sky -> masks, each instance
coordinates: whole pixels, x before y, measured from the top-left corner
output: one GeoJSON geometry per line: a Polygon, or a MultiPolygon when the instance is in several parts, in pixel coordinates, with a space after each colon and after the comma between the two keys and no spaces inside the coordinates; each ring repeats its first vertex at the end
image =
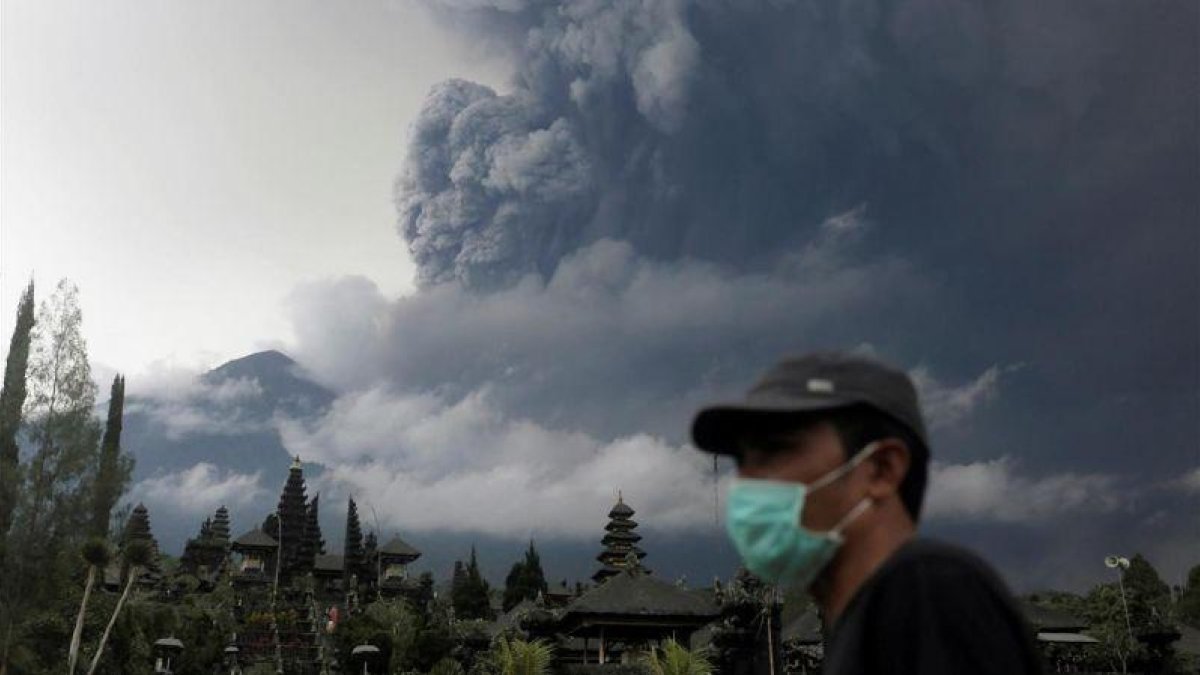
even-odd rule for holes
{"type": "Polygon", "coordinates": [[[80,286],[92,362],[137,375],[156,361],[210,367],[265,345],[286,342],[292,333],[283,302],[297,283],[344,274],[365,274],[391,296],[413,289],[413,269],[402,241],[394,235],[391,186],[409,126],[430,86],[451,74],[501,82],[505,65],[433,25],[428,15],[407,2],[361,3],[335,8],[325,3],[164,3],[6,2],[0,20],[0,160],[0,329],[10,335],[20,290],[31,277],[46,291],[64,276],[80,286]]]}
{"type": "MultiPolygon", "coordinates": [[[[1104,577],[1103,555],[1141,550],[1173,581],[1200,560],[1200,241],[1197,7],[1189,1],[969,4],[944,0],[749,3],[736,0],[578,0],[435,0],[353,6],[164,4],[123,14],[86,6],[5,5],[3,23],[1,312],[9,323],[19,286],[35,267],[40,285],[67,273],[81,286],[93,360],[110,367],[161,372],[163,360],[195,367],[277,345],[338,396],[327,416],[273,421],[285,447],[324,467],[324,489],[369,496],[389,526],[415,531],[580,541],[621,488],[645,521],[677,536],[713,536],[711,465],[688,447],[687,421],[700,404],[736,395],[782,353],[828,348],[855,349],[900,365],[917,381],[934,435],[927,531],[978,548],[1021,588],[1075,587],[1104,577]]],[[[134,486],[146,493],[247,494],[260,478],[202,464],[134,486]]]]}

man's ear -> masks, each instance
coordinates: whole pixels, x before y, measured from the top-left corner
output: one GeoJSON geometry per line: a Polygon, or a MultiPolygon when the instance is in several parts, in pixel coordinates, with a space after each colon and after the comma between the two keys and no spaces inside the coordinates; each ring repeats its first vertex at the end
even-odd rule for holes
{"type": "Polygon", "coordinates": [[[911,452],[906,443],[898,438],[887,438],[879,441],[876,449],[866,461],[870,467],[868,493],[872,497],[878,500],[898,493],[900,486],[908,472],[911,462],[911,452]]]}

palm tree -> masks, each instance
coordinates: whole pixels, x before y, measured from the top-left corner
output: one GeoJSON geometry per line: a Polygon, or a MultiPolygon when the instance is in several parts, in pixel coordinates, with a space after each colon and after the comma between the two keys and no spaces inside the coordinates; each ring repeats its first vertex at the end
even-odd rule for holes
{"type": "Polygon", "coordinates": [[[656,648],[652,647],[650,652],[645,656],[644,662],[651,675],[711,675],[713,671],[713,665],[709,660],[706,653],[701,650],[691,651],[681,645],[672,638],[663,645],[661,652],[656,648]]]}
{"type": "Polygon", "coordinates": [[[430,670],[428,675],[464,675],[464,668],[454,659],[449,657],[445,657],[434,664],[430,670]]]}
{"type": "Polygon", "coordinates": [[[493,645],[490,656],[496,675],[545,675],[549,674],[553,653],[552,647],[540,640],[528,641],[499,637],[493,645]]]}
{"type": "Polygon", "coordinates": [[[101,637],[99,644],[91,662],[87,675],[94,675],[113,627],[135,581],[140,574],[144,566],[150,561],[152,553],[149,545],[143,541],[134,541],[127,544],[123,552],[124,561],[128,568],[128,577],[123,591],[115,607],[112,615],[101,637]]]}
{"type": "Polygon", "coordinates": [[[81,551],[82,557],[88,566],[88,571],[83,595],[69,649],[68,675],[74,675],[82,634],[86,610],[97,572],[103,573],[110,559],[110,552],[104,540],[99,538],[92,538],[85,543],[81,551]]]}

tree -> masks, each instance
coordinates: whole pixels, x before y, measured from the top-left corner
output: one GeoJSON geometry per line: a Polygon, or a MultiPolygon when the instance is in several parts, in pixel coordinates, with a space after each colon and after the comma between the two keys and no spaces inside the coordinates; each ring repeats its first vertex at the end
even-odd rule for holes
{"type": "Polygon", "coordinates": [[[113,627],[128,597],[134,583],[143,568],[152,558],[152,551],[149,545],[141,540],[134,540],[127,545],[123,552],[123,561],[129,570],[128,576],[123,591],[101,638],[89,668],[88,675],[94,675],[113,627]]]}
{"type": "Polygon", "coordinates": [[[463,619],[480,619],[489,620],[493,618],[490,601],[490,586],[482,576],[477,560],[476,549],[472,547],[470,559],[465,568],[461,569],[461,562],[456,562],[455,576],[452,585],[451,591],[454,610],[457,617],[463,619]]]}
{"type": "Polygon", "coordinates": [[[497,675],[545,675],[549,673],[554,650],[547,644],[539,640],[529,641],[500,637],[493,644],[489,657],[493,672],[497,675]]]}
{"type": "Polygon", "coordinates": [[[3,615],[0,631],[0,673],[6,672],[14,622],[26,613],[27,606],[37,606],[57,592],[74,566],[69,552],[78,548],[86,538],[101,428],[93,416],[96,388],[92,380],[82,329],[82,315],[75,286],[63,279],[49,299],[42,303],[31,333],[27,375],[27,393],[22,418],[33,453],[23,470],[5,548],[22,552],[6,560],[1,582],[0,611],[3,615]]]}
{"type": "Polygon", "coordinates": [[[1086,600],[1086,616],[1089,626],[1088,632],[1100,641],[1100,647],[1110,669],[1117,672],[1128,672],[1128,666],[1131,660],[1140,655],[1140,645],[1130,634],[1130,630],[1127,626],[1120,589],[1117,584],[1102,584],[1093,588],[1089,593],[1086,600]]]}
{"type": "Polygon", "coordinates": [[[1200,628],[1200,565],[1196,565],[1189,571],[1186,585],[1180,592],[1177,607],[1177,615],[1181,621],[1195,628],[1200,628]]]}
{"type": "Polygon", "coordinates": [[[105,541],[99,538],[93,538],[83,545],[82,556],[88,568],[84,592],[77,617],[75,627],[69,648],[67,674],[74,675],[88,603],[97,573],[102,574],[110,559],[109,549],[105,541]]]}
{"type": "Polygon", "coordinates": [[[713,667],[706,654],[700,651],[691,651],[681,645],[673,639],[668,639],[661,650],[653,647],[644,660],[644,664],[650,675],[711,675],[713,667]]]}
{"type": "Polygon", "coordinates": [[[47,542],[46,530],[52,535],[62,533],[81,524],[78,510],[79,489],[94,454],[99,429],[92,415],[96,394],[82,332],[82,313],[78,303],[78,291],[70,282],[62,280],[49,300],[40,307],[34,338],[34,350],[31,356],[28,405],[26,413],[30,426],[30,435],[35,447],[27,478],[26,522],[21,525],[27,531],[44,533],[38,538],[47,542]]]}
{"type": "Polygon", "coordinates": [[[1134,625],[1135,635],[1160,628],[1170,621],[1171,589],[1161,578],[1149,561],[1140,554],[1135,554],[1130,560],[1130,566],[1124,573],[1124,583],[1128,598],[1131,621],[1134,625]]]}
{"type": "Polygon", "coordinates": [[[514,564],[506,578],[503,602],[503,608],[506,612],[524,600],[533,600],[537,598],[538,594],[546,592],[548,587],[540,561],[540,557],[532,540],[523,560],[514,564]]]}
{"type": "Polygon", "coordinates": [[[0,389],[0,565],[4,560],[4,542],[11,524],[20,484],[20,464],[17,438],[21,425],[23,408],[26,400],[26,379],[32,331],[34,326],[34,286],[31,280],[19,301],[15,328],[11,340],[5,369],[3,385],[0,389]]]}
{"type": "Polygon", "coordinates": [[[112,383],[107,417],[93,493],[90,533],[95,536],[107,537],[111,514],[119,496],[124,492],[132,470],[132,458],[121,452],[120,441],[122,426],[125,380],[118,374],[112,383]]]}

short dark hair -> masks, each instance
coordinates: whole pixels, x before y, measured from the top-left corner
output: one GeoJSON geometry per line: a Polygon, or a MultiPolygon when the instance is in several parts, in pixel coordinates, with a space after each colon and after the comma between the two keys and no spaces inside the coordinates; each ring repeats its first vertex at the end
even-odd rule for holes
{"type": "Polygon", "coordinates": [[[907,512],[915,524],[919,519],[927,483],[929,450],[907,426],[869,405],[859,404],[829,410],[788,414],[766,413],[741,439],[741,444],[769,452],[782,451],[791,445],[795,436],[822,422],[830,423],[838,435],[848,459],[871,442],[889,438],[900,439],[910,450],[910,466],[899,487],[900,498],[907,512]]]}

